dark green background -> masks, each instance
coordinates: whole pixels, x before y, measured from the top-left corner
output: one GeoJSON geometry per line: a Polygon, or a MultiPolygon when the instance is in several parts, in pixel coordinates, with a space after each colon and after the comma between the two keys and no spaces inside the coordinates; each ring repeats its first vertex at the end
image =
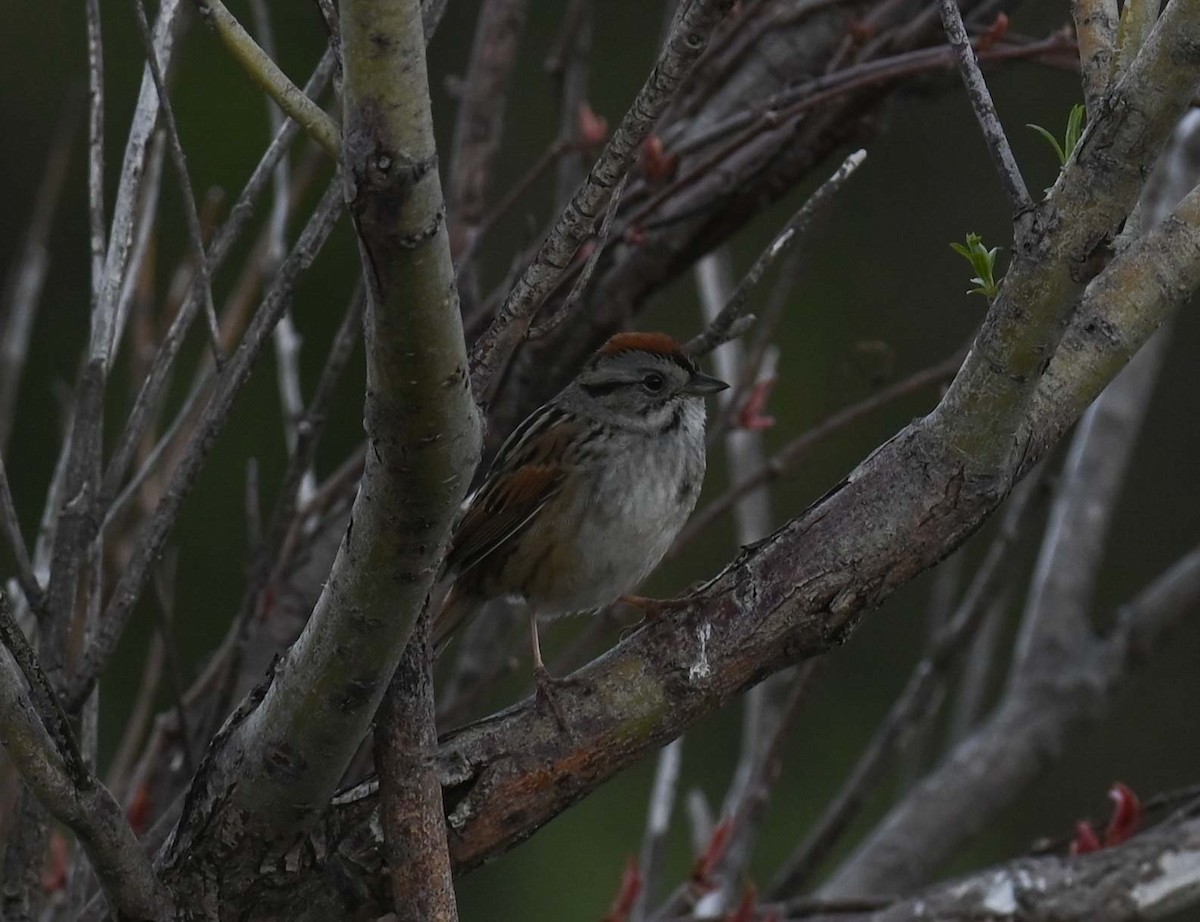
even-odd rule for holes
{"type": "MultiPolygon", "coordinates": [[[[940,359],[964,342],[984,311],[983,299],[965,296],[969,271],[947,244],[975,230],[992,245],[1009,242],[1005,204],[964,96],[928,85],[895,99],[865,164],[809,243],[806,265],[779,336],[781,378],[770,408],[779,423],[765,435],[768,448],[780,446],[831,411],[868,393],[876,367],[863,357],[862,342],[886,342],[898,377],[940,359]]],[[[1103,725],[1071,743],[1067,755],[956,867],[961,870],[1016,854],[1036,837],[1066,834],[1077,818],[1106,812],[1106,786],[1120,778],[1144,795],[1196,781],[1200,735],[1195,715],[1200,630],[1192,619],[1150,669],[1135,679],[1103,725]]],[[[838,785],[903,684],[921,648],[930,581],[927,574],[867,618],[848,646],[833,653],[793,732],[754,866],[764,883],[838,785]]],[[[589,797],[517,850],[463,880],[459,892],[463,919],[599,919],[607,909],[626,856],[639,848],[653,759],[648,759],[589,797]]],[[[256,458],[269,501],[285,460],[273,371],[269,354],[239,404],[173,534],[180,561],[177,586],[180,632],[191,671],[224,629],[240,598],[247,546],[243,493],[246,459],[256,458]]],[[[1194,310],[1184,314],[1119,509],[1098,599],[1105,616],[1197,540],[1200,530],[1193,484],[1200,452],[1200,414],[1192,349],[1200,330],[1194,310]]],[[[65,0],[5,1],[0,40],[0,252],[7,268],[17,252],[57,119],[72,97],[79,103],[86,80],[82,5],[65,0]]],[[[85,176],[80,129],[66,195],[51,240],[53,260],[7,461],[26,535],[35,530],[62,423],[62,393],[72,380],[87,327],[88,273],[85,176]]],[[[173,93],[195,188],[236,194],[268,137],[263,99],[195,19],[183,38],[173,93]]],[[[1023,125],[1036,122],[1059,132],[1079,94],[1075,74],[1017,63],[991,77],[996,100],[1031,188],[1049,185],[1057,168],[1051,149],[1023,125]]],[[[496,187],[515,180],[555,136],[554,93],[541,65],[557,29],[561,3],[534,2],[522,50],[496,187]]],[[[644,77],[661,27],[658,4],[610,0],[598,4],[591,104],[614,125],[644,77]]],[[[792,476],[772,487],[776,524],[799,512],[894,430],[933,405],[931,393],[895,405],[820,447],[792,476]]],[[[297,294],[296,319],[307,344],[302,357],[307,397],[358,268],[352,240],[344,222],[297,294]]],[[[142,64],[129,3],[103,3],[106,41],[109,207],[142,64]]],[[[685,740],[684,789],[697,785],[718,805],[736,758],[738,705],[695,726],[685,740]]],[[[429,52],[438,132],[444,163],[455,109],[447,88],[466,62],[478,3],[454,1],[429,52]]],[[[313,4],[272,3],[281,65],[297,81],[303,80],[322,49],[323,33],[313,4]]],[[[154,621],[144,603],[103,693],[103,748],[111,753],[154,621]]],[[[650,592],[672,592],[718,569],[735,551],[726,522],[713,528],[691,554],[654,576],[650,592]]],[[[361,434],[361,356],[346,379],[320,463],[325,474],[361,434]]],[[[492,277],[506,266],[513,246],[549,217],[549,183],[493,233],[484,261],[492,277]]],[[[692,281],[685,277],[655,299],[641,324],[689,336],[699,324],[692,281]]],[[[167,164],[157,257],[161,293],[186,245],[176,183],[167,164]]],[[[754,222],[734,245],[736,264],[743,270],[802,199],[802,189],[754,222]]],[[[1067,20],[1067,4],[1061,1],[1016,18],[1015,26],[1039,34],[1067,20]]],[[[666,880],[686,874],[691,858],[684,826],[676,824],[666,880]]],[[[129,392],[122,356],[109,416],[119,420],[129,392]]],[[[568,623],[545,632],[551,649],[565,643],[580,625],[568,623]]],[[[1038,543],[1032,532],[1021,547],[1024,581],[1038,543]]],[[[719,459],[708,476],[710,497],[727,481],[719,459]]],[[[988,538],[987,529],[964,552],[975,562],[988,538]]],[[[236,271],[226,270],[217,281],[217,295],[227,290],[236,271]]],[[[870,808],[878,816],[890,791],[883,791],[870,808]]],[[[232,2],[233,11],[249,24],[248,7],[232,2]]]]}

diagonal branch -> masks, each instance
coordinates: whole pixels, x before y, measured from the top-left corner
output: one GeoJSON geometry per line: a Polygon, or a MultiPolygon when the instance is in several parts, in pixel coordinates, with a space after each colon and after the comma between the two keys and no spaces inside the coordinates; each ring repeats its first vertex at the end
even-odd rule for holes
{"type": "Polygon", "coordinates": [[[1167,7],[1140,52],[1110,94],[1108,105],[1095,115],[1047,198],[1017,218],[1012,264],[971,351],[932,421],[950,445],[974,465],[1008,479],[1028,450],[1021,430],[1047,364],[1055,354],[1081,290],[1109,260],[1115,235],[1132,208],[1157,155],[1190,102],[1196,86],[1196,48],[1200,43],[1200,6],[1176,3],[1167,7]]]}
{"type": "MultiPolygon", "coordinates": [[[[82,762],[77,750],[61,751],[32,706],[13,661],[6,652],[0,654],[0,742],[18,769],[24,782],[53,816],[73,830],[85,849],[115,914],[120,918],[144,920],[167,919],[170,902],[115,799],[82,762]]],[[[0,592],[0,617],[10,624],[6,598],[0,592]]]]}
{"type": "Polygon", "coordinates": [[[147,63],[157,92],[167,136],[169,149],[180,187],[187,229],[196,264],[196,271],[202,296],[214,360],[219,368],[223,361],[216,312],[213,301],[211,281],[205,250],[201,225],[186,158],[162,70],[159,64],[152,35],[142,0],[131,0],[145,50],[147,63]]]}
{"type": "MultiPolygon", "coordinates": [[[[845,640],[864,612],[950,551],[977,528],[998,502],[992,482],[970,477],[962,458],[931,439],[927,421],[919,421],[892,438],[815,506],[743,555],[696,595],[689,609],[646,626],[576,675],[582,684],[559,693],[575,737],[566,740],[553,722],[527,702],[488,722],[454,733],[443,741],[440,757],[455,866],[464,870],[516,844],[561,810],[761,677],[845,640]],[[530,784],[531,771],[545,783],[530,784]]],[[[1089,291],[1092,311],[1111,312],[1136,290],[1141,333],[1150,335],[1150,316],[1165,317],[1200,284],[1200,193],[1194,193],[1172,217],[1119,255],[1089,291]]],[[[1042,432],[1062,425],[1056,404],[1087,405],[1103,385],[1091,366],[1112,362],[1111,355],[1092,353],[1089,364],[1072,355],[1073,375],[1060,377],[1030,422],[1030,443],[1043,452],[1052,442],[1042,432]]],[[[1145,340],[1114,327],[1108,332],[1133,350],[1145,340]]],[[[362,807],[348,799],[348,812],[362,807]]]]}
{"type": "Polygon", "coordinates": [[[749,296],[769,267],[797,241],[807,234],[814,220],[866,158],[866,150],[858,150],[848,156],[837,170],[810,196],[756,261],[750,270],[740,282],[728,301],[704,331],[686,343],[684,351],[699,356],[706,355],[720,345],[736,336],[735,325],[744,315],[749,296]]]}
{"type": "Polygon", "coordinates": [[[904,891],[919,883],[1014,800],[1061,749],[1066,731],[1099,712],[1126,670],[1119,646],[1097,639],[1090,625],[1093,580],[1100,565],[1112,511],[1129,462],[1163,354],[1163,337],[1143,350],[1086,413],[1077,430],[1047,527],[1007,690],[993,717],[954,749],[911,793],[897,804],[827,885],[822,895],[832,897],[904,891]]]}
{"type": "Polygon", "coordinates": [[[947,38],[956,54],[960,72],[973,108],[987,142],[988,149],[997,169],[1014,216],[1032,206],[1032,201],[995,107],[967,34],[957,0],[940,0],[940,11],[947,38]]]}
{"type": "Polygon", "coordinates": [[[300,125],[331,157],[338,158],[340,154],[341,139],[338,127],[332,118],[291,81],[250,35],[220,0],[193,0],[201,16],[214,30],[225,47],[256,84],[273,99],[280,108],[300,125]]]}
{"type": "Polygon", "coordinates": [[[287,306],[299,277],[305,272],[331,232],[342,210],[336,180],[321,200],[289,256],[281,266],[271,289],[267,292],[244,337],[221,374],[184,455],[174,472],[151,521],[140,531],[129,562],[109,600],[99,628],[68,688],[68,702],[73,707],[80,706],[106,667],[131,616],[135,602],[188,494],[233,406],[273,328],[287,306]]]}
{"type": "Polygon", "coordinates": [[[694,0],[680,16],[649,77],[589,173],[560,216],[547,238],[500,308],[492,324],[472,347],[471,360],[472,387],[477,398],[492,392],[499,374],[545,300],[592,229],[606,198],[632,162],[639,147],[651,131],[691,67],[707,46],[710,35],[732,6],[732,0],[694,0]]]}

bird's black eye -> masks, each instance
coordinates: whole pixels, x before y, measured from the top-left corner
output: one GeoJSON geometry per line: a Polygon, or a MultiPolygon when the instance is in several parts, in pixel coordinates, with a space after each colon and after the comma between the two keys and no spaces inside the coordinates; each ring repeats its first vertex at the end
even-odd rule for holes
{"type": "Polygon", "coordinates": [[[657,393],[662,391],[665,386],[665,378],[660,373],[654,372],[650,372],[643,377],[642,382],[644,388],[651,393],[657,393]]]}

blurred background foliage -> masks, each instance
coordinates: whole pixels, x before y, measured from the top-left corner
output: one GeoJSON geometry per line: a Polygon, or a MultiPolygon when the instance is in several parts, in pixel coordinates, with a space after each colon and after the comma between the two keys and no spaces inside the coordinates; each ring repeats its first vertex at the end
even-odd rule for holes
{"type": "MultiPolygon", "coordinates": [[[[863,167],[807,242],[804,266],[779,335],[779,381],[768,410],[778,422],[764,434],[769,453],[838,408],[958,350],[984,314],[984,299],[967,296],[969,268],[947,245],[977,231],[989,246],[1009,243],[1009,218],[978,129],[952,74],[912,84],[889,104],[863,167]]],[[[69,177],[51,239],[51,268],[6,461],[26,537],[34,534],[63,427],[65,386],[73,380],[86,331],[89,295],[84,126],[86,74],[82,5],[71,0],[5,1],[0,42],[0,202],[0,255],[12,267],[57,124],[66,116],[76,130],[69,177]]],[[[959,870],[1014,856],[1037,837],[1067,835],[1079,817],[1107,815],[1104,791],[1119,778],[1144,795],[1196,782],[1200,735],[1193,704],[1200,695],[1200,623],[1191,618],[1167,651],[1133,681],[1102,725],[1070,743],[1066,756],[988,835],[960,856],[959,870]]],[[[926,573],[868,617],[849,645],[829,655],[785,747],[783,767],[754,863],[756,878],[766,881],[839,785],[921,653],[932,578],[926,573]]],[[[176,614],[188,681],[222,633],[241,596],[248,546],[244,491],[248,462],[257,463],[265,503],[271,501],[286,457],[271,357],[268,350],[175,528],[176,614]]],[[[639,848],[654,761],[649,759],[609,783],[514,851],[460,881],[462,918],[600,919],[613,896],[625,858],[639,848]]],[[[1200,340],[1200,316],[1183,313],[1118,513],[1098,598],[1105,617],[1200,537],[1200,505],[1188,480],[1200,470],[1200,404],[1192,345],[1200,340]]],[[[173,95],[194,186],[200,196],[234,196],[269,138],[265,101],[193,15],[175,72],[173,95]]],[[[992,90],[1031,188],[1049,185],[1058,170],[1053,151],[1025,122],[1060,131],[1080,95],[1076,74],[1017,62],[990,73],[992,90]]],[[[494,189],[513,182],[555,137],[558,113],[544,62],[560,24],[563,3],[532,2],[494,189]]],[[[633,0],[597,3],[590,103],[614,125],[645,76],[662,29],[660,5],[633,0]]],[[[892,405],[821,445],[795,472],[770,486],[776,525],[800,512],[906,421],[930,409],[936,394],[924,393],[892,405]]],[[[358,257],[345,220],[296,293],[293,316],[307,344],[300,367],[308,394],[356,279],[358,257]]],[[[143,64],[129,3],[104,3],[109,199],[143,64]]],[[[429,52],[443,171],[454,118],[454,86],[468,56],[478,1],[453,0],[429,52]]],[[[681,792],[697,786],[719,805],[737,756],[740,701],[687,733],[681,792]]],[[[114,669],[103,685],[101,759],[111,756],[155,622],[148,592],[114,669]]],[[[289,0],[270,4],[280,64],[300,83],[323,51],[325,34],[314,4],[289,0]]],[[[500,280],[517,240],[530,240],[550,215],[553,181],[548,178],[496,228],[484,253],[486,287],[500,280]]],[[[726,518],[652,579],[649,594],[673,593],[716,571],[736,551],[726,518]]],[[[326,475],[361,437],[362,355],[348,373],[318,462],[326,475]]],[[[176,183],[166,167],[152,296],[162,298],[187,244],[176,183]]],[[[655,298],[639,325],[689,336],[701,325],[693,280],[685,275],[655,298]]],[[[735,265],[743,271],[810,190],[798,189],[752,223],[733,243],[735,265]]],[[[1065,2],[1024,4],[1012,27],[1038,36],[1068,20],[1065,2]]],[[[664,881],[686,877],[692,856],[685,822],[677,811],[664,881]]],[[[1039,538],[1032,528],[1023,540],[1008,609],[1016,617],[1039,538]]],[[[110,418],[121,419],[132,389],[126,348],[110,396],[110,418]]],[[[879,792],[855,828],[863,832],[910,775],[912,765],[879,792]]],[[[563,649],[583,624],[574,620],[544,632],[550,649],[563,649]]],[[[728,480],[716,451],[705,494],[711,499],[728,480]]],[[[962,550],[969,571],[990,536],[987,528],[962,550]]],[[[228,269],[215,280],[218,298],[229,292],[237,273],[228,269]]],[[[488,707],[502,707],[521,691],[514,683],[488,707]]],[[[202,343],[194,332],[188,368],[199,359],[202,343]]],[[[253,20],[245,3],[229,5],[246,24],[253,20]]],[[[177,376],[176,402],[191,374],[177,376]]],[[[318,183],[331,173],[320,159],[318,183]]]]}

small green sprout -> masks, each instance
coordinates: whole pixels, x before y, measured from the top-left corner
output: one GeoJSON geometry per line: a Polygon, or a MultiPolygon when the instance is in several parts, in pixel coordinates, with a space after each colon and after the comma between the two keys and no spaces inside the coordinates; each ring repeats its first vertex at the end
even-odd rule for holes
{"type": "Polygon", "coordinates": [[[994,270],[996,255],[999,251],[1000,247],[986,248],[978,234],[969,233],[966,237],[966,244],[954,242],[950,244],[951,248],[969,262],[976,275],[971,280],[975,287],[969,290],[967,294],[980,294],[991,300],[999,291],[999,283],[994,276],[994,270]]]}
{"type": "Polygon", "coordinates": [[[1060,166],[1064,166],[1074,151],[1082,135],[1086,120],[1086,110],[1084,105],[1078,103],[1070,110],[1064,139],[1061,145],[1051,132],[1039,125],[1031,124],[1027,125],[1047,140],[1054,150],[1058,158],[1060,166]]]}

